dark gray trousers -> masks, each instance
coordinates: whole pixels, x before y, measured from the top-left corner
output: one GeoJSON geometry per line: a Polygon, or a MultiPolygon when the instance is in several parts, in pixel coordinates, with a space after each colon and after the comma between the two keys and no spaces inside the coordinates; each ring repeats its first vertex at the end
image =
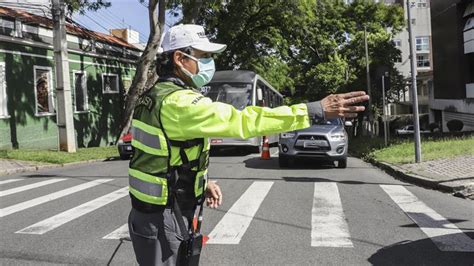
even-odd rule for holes
{"type": "MultiPolygon", "coordinates": [[[[172,210],[167,208],[163,212],[153,213],[142,213],[133,208],[129,215],[128,223],[130,236],[135,253],[137,262],[141,265],[145,266],[152,265],[176,265],[178,258],[178,249],[183,239],[175,216],[172,210]]],[[[192,211],[183,211],[185,225],[187,229],[189,225],[188,220],[192,219],[193,215],[192,211]]]]}

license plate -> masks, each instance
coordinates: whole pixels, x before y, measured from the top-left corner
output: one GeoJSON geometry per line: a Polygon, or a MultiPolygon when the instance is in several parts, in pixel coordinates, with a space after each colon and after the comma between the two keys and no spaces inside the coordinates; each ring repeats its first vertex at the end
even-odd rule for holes
{"type": "Polygon", "coordinates": [[[328,146],[326,141],[324,140],[307,140],[306,142],[305,140],[303,144],[304,148],[313,148],[324,147],[328,146]]]}
{"type": "Polygon", "coordinates": [[[320,145],[319,141],[306,141],[302,144],[304,144],[304,148],[318,148],[320,145]]]}
{"type": "Polygon", "coordinates": [[[132,147],[131,146],[127,146],[124,148],[128,151],[132,151],[132,147]]]}

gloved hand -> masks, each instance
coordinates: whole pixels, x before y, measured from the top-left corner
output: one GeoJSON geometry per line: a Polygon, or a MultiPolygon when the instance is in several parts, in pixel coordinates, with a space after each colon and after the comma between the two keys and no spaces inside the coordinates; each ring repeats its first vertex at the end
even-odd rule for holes
{"type": "Polygon", "coordinates": [[[370,97],[363,91],[357,91],[341,94],[331,94],[319,101],[307,103],[308,111],[310,117],[320,119],[331,119],[341,117],[351,118],[356,117],[358,112],[361,112],[365,110],[365,106],[351,106],[354,104],[367,101],[370,97]]]}

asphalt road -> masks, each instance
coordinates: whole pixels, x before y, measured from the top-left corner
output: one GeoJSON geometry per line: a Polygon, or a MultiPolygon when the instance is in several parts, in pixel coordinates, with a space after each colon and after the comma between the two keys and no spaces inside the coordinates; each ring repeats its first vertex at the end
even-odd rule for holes
{"type": "MultiPolygon", "coordinates": [[[[201,256],[201,265],[455,265],[474,265],[474,202],[398,181],[358,159],[350,158],[347,169],[339,169],[304,160],[291,169],[279,169],[276,156],[269,160],[260,160],[256,154],[227,156],[221,155],[211,157],[210,177],[218,182],[224,192],[224,205],[218,210],[205,209],[203,231],[210,239],[201,256]]],[[[128,178],[126,161],[109,161],[0,177],[0,265],[58,265],[69,264],[92,265],[135,265],[131,243],[119,239],[128,233],[121,228],[126,222],[130,207],[126,189],[128,178]]]]}

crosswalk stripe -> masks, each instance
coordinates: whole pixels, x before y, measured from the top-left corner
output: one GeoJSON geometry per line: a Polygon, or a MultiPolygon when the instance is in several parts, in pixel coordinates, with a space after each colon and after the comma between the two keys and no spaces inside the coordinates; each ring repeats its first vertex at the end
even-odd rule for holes
{"type": "Polygon", "coordinates": [[[13,194],[40,187],[55,183],[65,180],[67,179],[51,179],[49,180],[42,181],[40,182],[36,182],[36,183],[23,186],[10,189],[2,191],[0,191],[0,197],[1,197],[13,194]]]}
{"type": "Polygon", "coordinates": [[[233,205],[216,226],[209,235],[209,239],[208,244],[238,244],[245,233],[258,209],[271,188],[274,182],[253,182],[252,184],[238,200],[233,205]]]}
{"type": "Polygon", "coordinates": [[[353,243],[350,239],[350,234],[343,210],[337,184],[333,182],[317,182],[314,186],[314,193],[312,213],[311,247],[353,247],[353,243]]]}
{"type": "Polygon", "coordinates": [[[81,216],[91,212],[110,203],[123,197],[128,195],[128,186],[120,189],[90,201],[68,210],[44,220],[20,230],[15,233],[28,234],[43,234],[56,228],[81,216]]]}
{"type": "Polygon", "coordinates": [[[127,223],[123,225],[109,234],[103,237],[103,239],[119,239],[129,237],[129,232],[128,223],[127,223]]]}
{"type": "Polygon", "coordinates": [[[465,234],[457,227],[435,211],[426,205],[404,187],[400,185],[380,185],[382,188],[392,199],[420,228],[436,245],[441,251],[458,252],[474,252],[474,240],[473,240],[465,234]]]}
{"type": "Polygon", "coordinates": [[[95,186],[112,180],[114,179],[99,179],[85,183],[72,187],[59,191],[43,196],[39,197],[23,202],[7,207],[0,209],[0,218],[35,206],[69,195],[78,192],[95,186]]]}
{"type": "Polygon", "coordinates": [[[1,185],[14,182],[24,180],[22,179],[10,179],[6,180],[0,181],[0,185],[1,185]]]}

